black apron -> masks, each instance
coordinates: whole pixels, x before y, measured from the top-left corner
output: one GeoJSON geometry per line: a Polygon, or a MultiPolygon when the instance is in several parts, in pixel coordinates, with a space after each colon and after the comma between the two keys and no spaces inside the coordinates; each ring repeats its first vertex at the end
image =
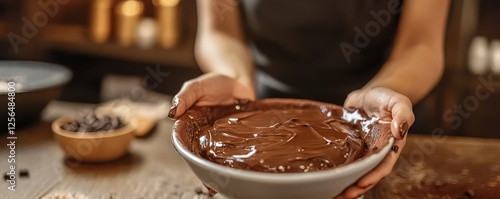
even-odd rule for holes
{"type": "Polygon", "coordinates": [[[280,97],[304,98],[333,103],[342,104],[348,93],[363,86],[374,76],[387,59],[393,43],[398,24],[401,5],[400,0],[241,0],[242,17],[246,35],[254,57],[254,62],[257,68],[258,98],[280,97]]]}

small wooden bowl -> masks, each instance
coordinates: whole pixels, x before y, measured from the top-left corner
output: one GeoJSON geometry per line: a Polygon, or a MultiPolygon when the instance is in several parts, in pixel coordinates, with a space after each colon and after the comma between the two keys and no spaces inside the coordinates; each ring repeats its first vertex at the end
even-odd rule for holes
{"type": "Polygon", "coordinates": [[[66,116],[58,119],[52,123],[52,128],[56,140],[67,156],[76,160],[76,161],[89,162],[103,162],[115,160],[125,155],[134,136],[133,132],[137,126],[135,120],[124,121],[127,123],[124,127],[111,131],[85,133],[73,132],[62,129],[62,125],[66,124],[74,120],[76,116],[66,116]]]}

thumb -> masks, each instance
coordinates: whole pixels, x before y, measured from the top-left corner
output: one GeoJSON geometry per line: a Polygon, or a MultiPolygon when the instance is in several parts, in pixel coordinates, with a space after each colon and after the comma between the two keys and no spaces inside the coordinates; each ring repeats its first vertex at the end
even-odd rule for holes
{"type": "Polygon", "coordinates": [[[412,104],[410,100],[405,96],[399,94],[399,95],[393,97],[392,102],[393,100],[392,106],[389,107],[391,111],[392,117],[391,127],[391,131],[394,137],[399,140],[404,138],[408,132],[409,127],[414,123],[415,118],[412,109],[412,104]]]}
{"type": "Polygon", "coordinates": [[[185,113],[188,109],[196,103],[197,99],[199,99],[200,95],[200,84],[198,80],[197,79],[193,79],[193,80],[186,81],[181,88],[178,94],[175,95],[172,101],[172,106],[169,112],[168,117],[173,119],[178,117],[185,113]]]}

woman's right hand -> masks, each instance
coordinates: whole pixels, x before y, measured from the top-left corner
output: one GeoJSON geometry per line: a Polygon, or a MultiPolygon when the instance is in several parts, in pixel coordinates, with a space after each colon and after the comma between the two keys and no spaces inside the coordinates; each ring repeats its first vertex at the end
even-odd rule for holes
{"type": "Polygon", "coordinates": [[[195,105],[200,106],[225,105],[232,104],[237,99],[242,99],[255,100],[255,91],[253,86],[247,86],[240,83],[234,79],[218,73],[207,73],[198,77],[185,82],[180,90],[173,99],[171,108],[168,115],[171,118],[177,118],[186,112],[186,110],[195,105]]]}

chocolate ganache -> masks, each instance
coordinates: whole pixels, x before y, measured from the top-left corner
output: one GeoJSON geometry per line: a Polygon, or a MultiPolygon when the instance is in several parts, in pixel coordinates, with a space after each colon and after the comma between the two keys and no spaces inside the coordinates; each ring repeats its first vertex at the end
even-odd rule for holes
{"type": "Polygon", "coordinates": [[[369,133],[371,125],[377,121],[375,117],[369,118],[359,111],[349,111],[345,109],[328,109],[324,107],[308,107],[306,108],[274,109],[238,112],[216,120],[214,124],[201,127],[195,134],[193,146],[194,151],[202,157],[218,164],[224,165],[235,168],[264,172],[281,173],[292,173],[309,172],[327,169],[352,162],[362,157],[367,150],[367,146],[362,136],[369,133]]]}

